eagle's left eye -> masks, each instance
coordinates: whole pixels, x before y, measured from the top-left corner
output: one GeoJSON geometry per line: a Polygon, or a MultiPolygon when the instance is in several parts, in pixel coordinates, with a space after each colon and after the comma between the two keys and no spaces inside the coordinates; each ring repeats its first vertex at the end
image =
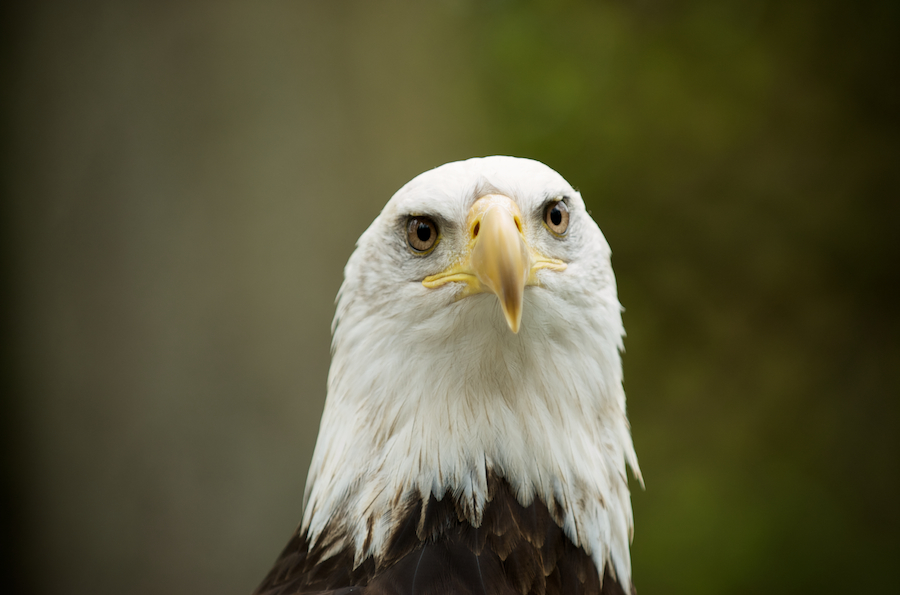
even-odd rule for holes
{"type": "Polygon", "coordinates": [[[561,200],[549,203],[545,209],[544,217],[544,221],[549,230],[557,235],[564,235],[567,230],[569,222],[569,212],[566,204],[561,200]]]}
{"type": "Polygon", "coordinates": [[[409,246],[416,252],[421,253],[429,252],[434,246],[438,237],[438,231],[436,223],[430,217],[420,216],[410,216],[407,222],[407,237],[409,246]]]}

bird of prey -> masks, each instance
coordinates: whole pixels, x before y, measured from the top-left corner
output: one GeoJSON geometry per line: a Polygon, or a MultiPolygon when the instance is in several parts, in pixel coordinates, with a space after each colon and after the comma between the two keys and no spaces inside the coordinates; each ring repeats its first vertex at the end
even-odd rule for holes
{"type": "Polygon", "coordinates": [[[447,163],[416,177],[398,191],[360,238],[347,266],[337,300],[326,402],[306,487],[302,522],[255,594],[321,593],[382,595],[634,593],[629,550],[634,526],[625,465],[641,480],[626,414],[620,353],[624,334],[609,246],[576,190],[552,169],[534,160],[497,156],[447,163]]]}

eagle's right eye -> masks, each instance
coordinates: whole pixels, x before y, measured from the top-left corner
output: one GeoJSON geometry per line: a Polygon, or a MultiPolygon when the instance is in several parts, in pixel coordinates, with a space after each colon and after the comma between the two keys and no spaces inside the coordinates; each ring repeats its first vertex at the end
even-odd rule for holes
{"type": "Polygon", "coordinates": [[[420,216],[412,216],[408,218],[407,227],[407,236],[409,246],[417,253],[426,253],[433,249],[438,239],[438,231],[436,223],[430,217],[420,216]]]}

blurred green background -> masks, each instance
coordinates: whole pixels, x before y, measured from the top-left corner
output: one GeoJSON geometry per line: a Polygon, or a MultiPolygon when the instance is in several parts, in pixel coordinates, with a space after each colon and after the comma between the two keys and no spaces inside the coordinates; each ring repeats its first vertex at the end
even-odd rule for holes
{"type": "Polygon", "coordinates": [[[105,2],[41,2],[3,8],[2,160],[4,277],[3,582],[22,594],[247,593],[260,581],[299,519],[303,484],[324,398],[333,300],[354,242],[396,189],[416,174],[447,161],[488,154],[524,155],[546,162],[579,188],[612,246],[627,330],[625,373],[634,438],[647,488],[635,487],[634,577],[640,593],[855,593],[893,590],[898,560],[900,462],[900,323],[896,310],[900,207],[900,3],[888,2],[649,0],[590,2],[105,2]]]}

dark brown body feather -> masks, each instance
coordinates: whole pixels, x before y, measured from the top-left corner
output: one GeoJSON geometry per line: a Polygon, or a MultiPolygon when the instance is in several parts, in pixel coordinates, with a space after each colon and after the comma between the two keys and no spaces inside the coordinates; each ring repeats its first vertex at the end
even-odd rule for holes
{"type": "Polygon", "coordinates": [[[344,532],[326,531],[312,551],[304,534],[295,533],[268,575],[257,589],[255,595],[321,594],[410,595],[558,595],[623,595],[634,591],[630,584],[625,588],[616,581],[608,568],[604,569],[602,584],[592,558],[566,536],[548,506],[536,499],[528,508],[518,503],[507,481],[493,476],[489,481],[489,501],[485,508],[481,525],[477,528],[467,521],[458,502],[448,495],[440,500],[432,496],[426,504],[420,501],[406,503],[406,522],[395,529],[380,565],[370,558],[353,568],[353,550],[349,547],[326,559],[320,556],[332,544],[350,540],[344,532]]]}

